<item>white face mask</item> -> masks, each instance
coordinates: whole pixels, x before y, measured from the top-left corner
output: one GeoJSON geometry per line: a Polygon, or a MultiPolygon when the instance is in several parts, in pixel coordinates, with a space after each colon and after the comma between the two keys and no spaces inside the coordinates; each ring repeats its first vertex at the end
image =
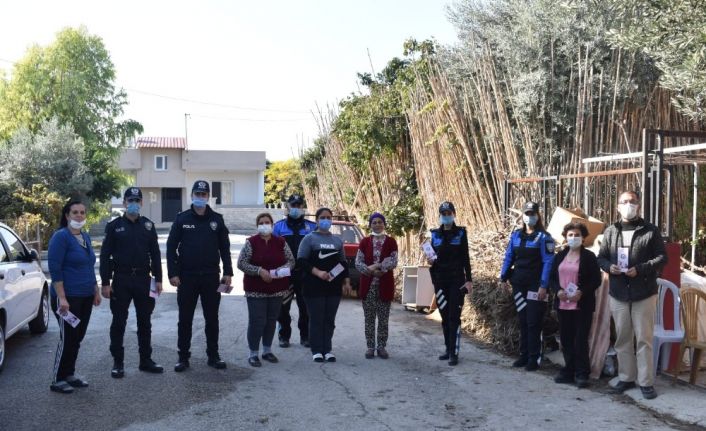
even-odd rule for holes
{"type": "Polygon", "coordinates": [[[271,224],[259,224],[257,228],[258,232],[263,235],[268,235],[272,233],[273,228],[271,224]]]}
{"type": "Polygon", "coordinates": [[[81,221],[70,220],[69,222],[69,226],[74,229],[76,230],[80,230],[86,223],[86,221],[85,220],[81,221]]]}
{"type": "Polygon", "coordinates": [[[534,227],[537,223],[538,219],[537,215],[528,215],[524,214],[523,217],[523,221],[526,225],[530,227],[534,227]]]}
{"type": "Polygon", "coordinates": [[[569,237],[567,238],[567,242],[568,246],[572,249],[575,249],[580,248],[583,242],[583,238],[581,236],[577,236],[575,237],[569,237]]]}
{"type": "Polygon", "coordinates": [[[637,215],[637,211],[638,205],[629,203],[625,203],[619,205],[618,209],[620,214],[624,218],[622,219],[630,220],[634,219],[637,215]]]}

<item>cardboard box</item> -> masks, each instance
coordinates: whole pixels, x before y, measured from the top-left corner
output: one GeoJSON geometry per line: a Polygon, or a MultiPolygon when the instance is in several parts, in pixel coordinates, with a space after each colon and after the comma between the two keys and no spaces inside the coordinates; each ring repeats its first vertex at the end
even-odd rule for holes
{"type": "Polygon", "coordinates": [[[605,224],[601,221],[593,217],[585,218],[583,214],[560,207],[556,207],[549,224],[547,230],[555,240],[558,245],[563,244],[565,241],[562,235],[563,228],[567,223],[579,222],[583,223],[587,228],[589,233],[588,237],[584,239],[584,245],[589,248],[594,242],[597,236],[601,234],[605,228],[605,224]]]}

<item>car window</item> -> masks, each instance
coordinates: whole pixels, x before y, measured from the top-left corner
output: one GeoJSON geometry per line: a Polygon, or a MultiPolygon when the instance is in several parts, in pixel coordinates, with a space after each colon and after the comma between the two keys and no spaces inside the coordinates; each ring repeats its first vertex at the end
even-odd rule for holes
{"type": "Polygon", "coordinates": [[[21,256],[26,253],[26,251],[22,243],[17,236],[16,236],[6,228],[0,227],[0,234],[3,238],[8,247],[9,256],[6,256],[6,261],[14,261],[21,260],[21,256]]]}
{"type": "Polygon", "coordinates": [[[333,224],[331,228],[331,233],[339,237],[346,244],[355,244],[359,243],[362,238],[359,231],[356,227],[351,225],[333,224]]]}

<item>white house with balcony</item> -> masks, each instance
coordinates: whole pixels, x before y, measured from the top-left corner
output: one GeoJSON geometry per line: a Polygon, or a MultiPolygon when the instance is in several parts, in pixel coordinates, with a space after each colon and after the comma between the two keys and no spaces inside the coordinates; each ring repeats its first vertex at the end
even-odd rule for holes
{"type": "Polygon", "coordinates": [[[209,182],[211,189],[211,207],[225,214],[242,212],[229,209],[262,209],[264,205],[264,174],[266,166],[266,153],[262,151],[241,151],[187,150],[185,137],[139,137],[127,148],[123,150],[118,162],[119,168],[134,177],[134,185],[140,187],[143,193],[143,206],[142,213],[157,223],[165,223],[172,222],[178,213],[189,208],[192,184],[197,180],[204,180],[209,182]]]}

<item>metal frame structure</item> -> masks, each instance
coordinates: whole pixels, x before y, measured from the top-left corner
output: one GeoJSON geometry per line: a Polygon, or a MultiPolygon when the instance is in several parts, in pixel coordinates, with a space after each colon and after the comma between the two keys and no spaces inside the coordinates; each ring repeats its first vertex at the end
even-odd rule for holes
{"type": "MultiPolygon", "coordinates": [[[[699,165],[706,164],[706,155],[682,155],[706,149],[706,132],[653,129],[643,129],[642,138],[642,151],[585,158],[582,161],[585,166],[595,163],[641,159],[641,167],[574,174],[527,178],[505,179],[504,186],[503,207],[504,215],[509,217],[511,188],[513,184],[530,183],[541,183],[542,206],[544,214],[549,214],[547,187],[551,182],[556,182],[557,202],[562,202],[562,180],[611,176],[627,174],[641,174],[640,187],[643,217],[657,226],[664,224],[664,236],[671,240],[673,216],[672,212],[673,168],[680,165],[690,165],[694,167],[694,199],[692,213],[692,239],[695,240],[697,227],[697,198],[699,165]],[[665,147],[665,142],[669,139],[699,139],[705,142],[689,145],[665,147]]],[[[589,215],[592,211],[588,187],[584,187],[584,209],[589,215]]],[[[692,264],[695,253],[694,242],[692,241],[692,264]]]]}

